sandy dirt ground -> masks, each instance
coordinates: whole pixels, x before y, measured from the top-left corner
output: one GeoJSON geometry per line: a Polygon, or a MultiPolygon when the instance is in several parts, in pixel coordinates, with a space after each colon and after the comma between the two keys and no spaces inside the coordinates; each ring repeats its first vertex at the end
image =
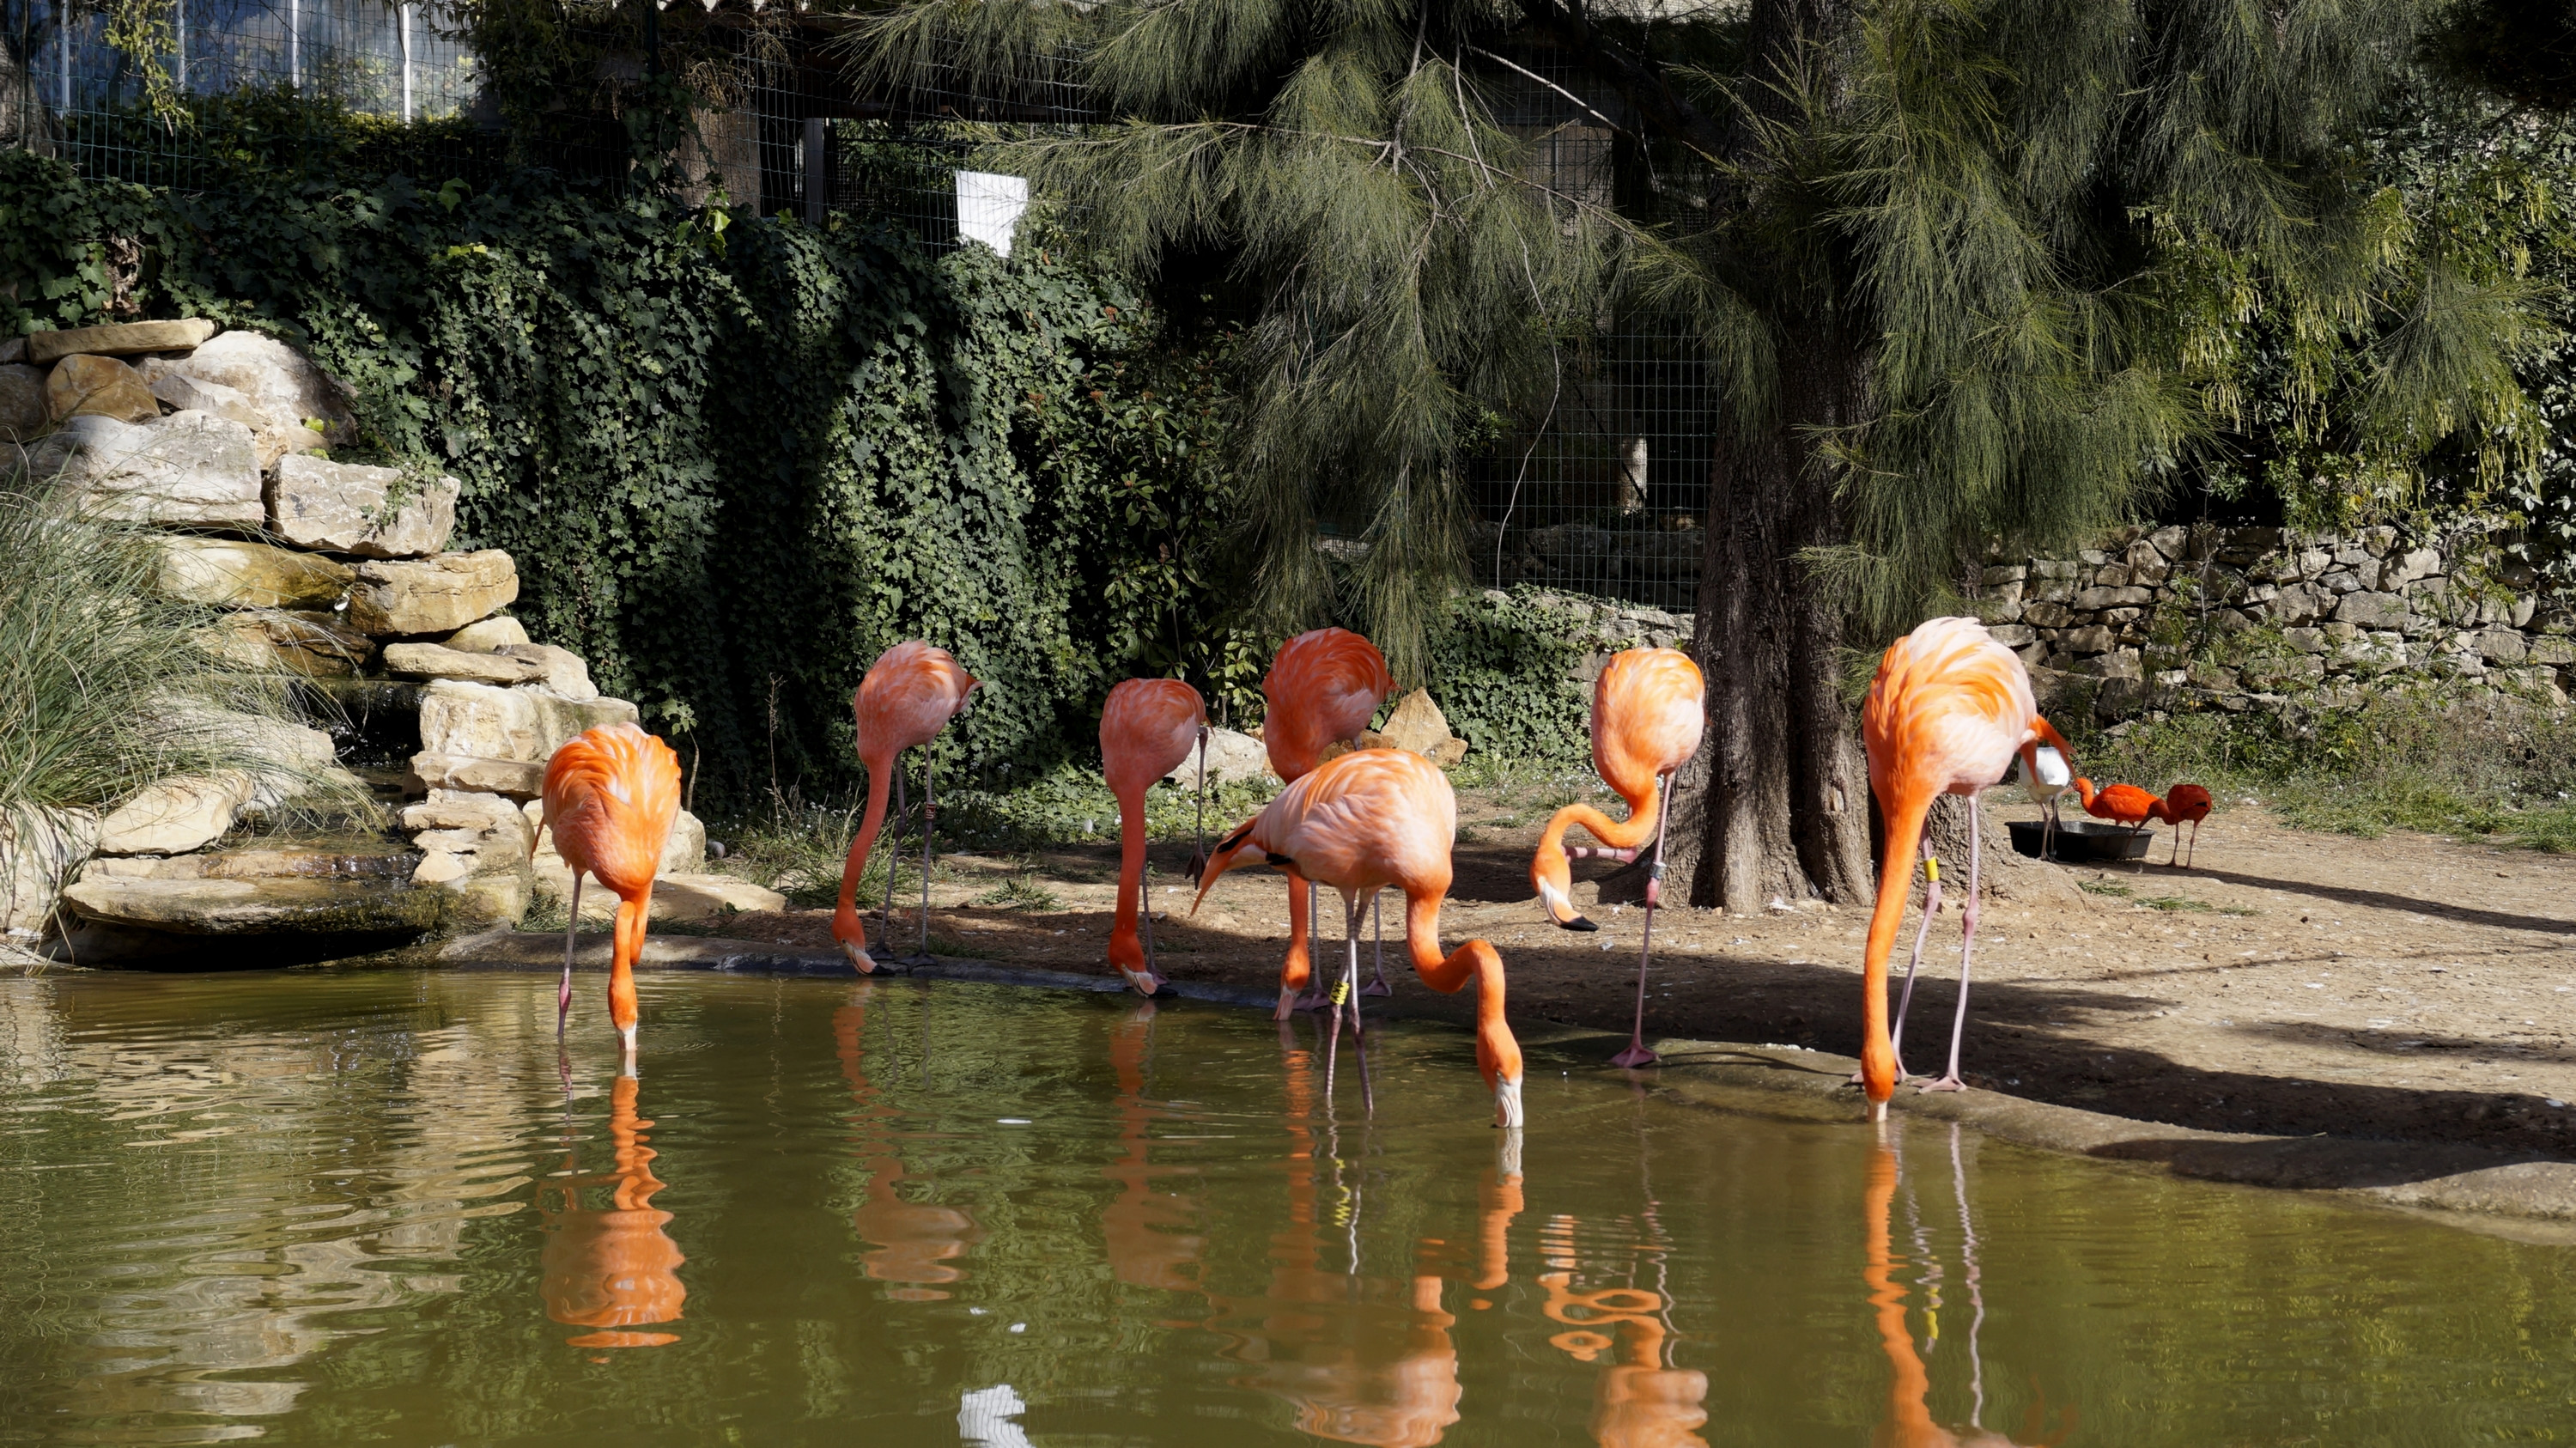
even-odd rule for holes
{"type": "MultiPolygon", "coordinates": [[[[2401,834],[2368,840],[2284,830],[2249,803],[2233,803],[2203,826],[2194,869],[2167,869],[2162,838],[2145,864],[2067,870],[2082,890],[2045,909],[1990,901],[1978,935],[1963,1071],[1970,1084],[2024,1097],[2210,1130],[2468,1143],[2519,1154],[2576,1158],[2576,954],[2576,861],[2401,834]]],[[[1647,1034],[1857,1050],[1864,908],[1809,904],[1748,917],[1684,908],[1658,912],[1647,1034]]],[[[1643,910],[1591,904],[1604,865],[1577,864],[1578,897],[1603,928],[1596,935],[1562,932],[1544,921],[1527,882],[1527,862],[1544,814],[1462,794],[1458,878],[1441,926],[1445,945],[1482,935],[1505,955],[1512,1019],[1627,1032],[1643,910]]],[[[934,883],[931,934],[939,952],[1102,973],[1115,885],[1115,848],[1107,845],[1013,859],[949,856],[934,883]],[[1054,911],[979,907],[964,903],[1018,877],[1056,895],[1054,911]]],[[[1286,938],[1286,882],[1262,871],[1227,876],[1190,920],[1186,843],[1153,847],[1158,943],[1167,976],[1274,986],[1286,938]]],[[[1912,1070],[1939,1073],[1957,997],[1959,918],[1954,901],[1934,925],[1905,1055],[1912,1070]]],[[[1467,1019],[1468,1002],[1436,997],[1404,968],[1399,911],[1389,908],[1387,958],[1396,996],[1368,1007],[1467,1019]]],[[[829,944],[828,910],[734,916],[714,933],[786,943],[829,944]]],[[[1340,905],[1325,892],[1327,950],[1339,951],[1340,905]]],[[[1988,807],[1989,829],[2036,812],[2017,803],[1988,807]]],[[[897,912],[896,946],[915,946],[914,916],[897,912]]],[[[1893,967],[1900,973],[1916,917],[1910,913],[1893,967]]]]}

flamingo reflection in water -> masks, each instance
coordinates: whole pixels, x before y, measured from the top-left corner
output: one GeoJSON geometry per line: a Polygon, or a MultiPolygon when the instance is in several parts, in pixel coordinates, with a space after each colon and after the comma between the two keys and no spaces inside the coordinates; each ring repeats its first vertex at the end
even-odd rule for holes
{"type": "Polygon", "coordinates": [[[582,1175],[572,1154],[568,1154],[563,1174],[547,1179],[537,1192],[540,1220],[546,1236],[541,1252],[541,1292],[550,1318],[556,1322],[598,1330],[567,1339],[570,1346],[589,1348],[661,1346],[678,1340],[675,1334],[631,1329],[680,1320],[686,1291],[675,1270],[686,1260],[664,1228],[675,1219],[671,1212],[652,1207],[651,1198],[666,1185],[651,1173],[656,1155],[645,1132],[655,1123],[639,1116],[637,1077],[621,1073],[611,1086],[612,1171],[582,1175]],[[611,1205],[603,1209],[582,1206],[582,1193],[592,1187],[608,1187],[611,1205]],[[548,1209],[548,1193],[560,1193],[560,1206],[548,1209]]]}
{"type": "MultiPolygon", "coordinates": [[[[1600,1448],[1707,1448],[1696,1430],[1707,1423],[1705,1374],[1663,1365],[1671,1333],[1667,1317],[1672,1300],[1663,1290],[1638,1285],[1632,1272],[1618,1285],[1586,1289],[1576,1287],[1578,1217],[1559,1215],[1550,1218],[1540,1237],[1543,1265],[1549,1269],[1536,1279],[1547,1294],[1544,1315],[1569,1329],[1550,1337],[1549,1344],[1587,1364],[1616,1348],[1615,1361],[1597,1379],[1591,1430],[1600,1448]]],[[[1644,1224],[1617,1223],[1619,1240],[1657,1242],[1662,1234],[1650,1211],[1644,1224]]],[[[1661,1255],[1653,1245],[1633,1248],[1641,1257],[1661,1255]]]]}
{"type": "Polygon", "coordinates": [[[898,1301],[938,1301],[951,1297],[944,1285],[960,1280],[961,1270],[948,1264],[983,1235],[970,1216],[958,1208],[905,1200],[900,1189],[909,1176],[896,1142],[900,1110],[886,1102],[866,1072],[862,1033],[879,986],[865,982],[834,1018],[838,1057],[858,1108],[851,1116],[860,1162],[868,1177],[864,1202],[853,1214],[853,1227],[876,1249],[862,1255],[863,1269],[869,1278],[895,1284],[885,1295],[898,1301]]]}
{"type": "Polygon", "coordinates": [[[1207,1237],[1190,1231],[1197,1208],[1194,1199],[1158,1188],[1159,1179],[1195,1174],[1191,1167],[1153,1164],[1149,1158],[1152,1124],[1177,1114],[1146,1096],[1146,1073],[1157,1006],[1149,1001],[1138,1004],[1112,1031],[1109,1054],[1118,1082],[1117,1106],[1122,1154],[1105,1173],[1121,1190],[1103,1215],[1103,1237],[1114,1276],[1123,1283],[1159,1291],[1195,1292],[1207,1237]]]}
{"type": "MultiPolygon", "coordinates": [[[[1951,1157],[1962,1228],[1962,1254],[1973,1313],[1968,1338],[1973,1404],[1970,1422],[1947,1428],[1934,1420],[1929,1407],[1930,1372],[1909,1328],[1906,1289],[1896,1281],[1896,1270],[1905,1262],[1890,1246],[1891,1209],[1900,1184],[1901,1164],[1896,1150],[1883,1140],[1874,1146],[1863,1199],[1867,1239],[1864,1277],[1880,1341],[1891,1368],[1885,1415],[1872,1443],[1895,1448],[2057,1448],[2076,1428],[2076,1412],[2071,1404],[2062,1410],[2056,1432],[2043,1436],[2049,1415],[2044,1395],[2028,1411],[2019,1440],[1983,1427],[1984,1389],[1978,1334],[1984,1314],[1975,1236],[1959,1154],[1958,1126],[1952,1125],[1951,1157]]],[[[1928,1264],[1927,1281],[1938,1267],[1928,1264]]]]}

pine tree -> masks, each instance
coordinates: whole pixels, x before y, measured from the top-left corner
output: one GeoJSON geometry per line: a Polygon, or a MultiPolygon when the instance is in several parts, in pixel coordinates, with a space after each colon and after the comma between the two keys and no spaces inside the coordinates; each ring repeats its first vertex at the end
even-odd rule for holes
{"type": "Polygon", "coordinates": [[[1339,5],[1260,0],[1112,0],[1074,5],[925,0],[875,12],[857,34],[873,83],[939,83],[1002,94],[1041,80],[1072,81],[1097,106],[1098,124],[1024,143],[1021,155],[1109,255],[1146,270],[1184,256],[1218,259],[1255,311],[1243,462],[1262,604],[1285,619],[1320,602],[1317,518],[1365,518],[1364,617],[1406,660],[1453,565],[1461,447],[1479,407],[1534,413],[1553,373],[1614,296],[1687,313],[1716,363],[1725,402],[1706,524],[1697,642],[1712,685],[1706,778],[1685,778],[1676,868],[1694,903],[1754,910],[1773,897],[1868,897],[1868,784],[1849,722],[1846,682],[1888,636],[1971,590],[1990,539],[2060,546],[2121,518],[2207,435],[2227,332],[2266,307],[2287,326],[2367,333],[2364,403],[2429,446],[2455,433],[2482,447],[2525,415],[2504,353],[2521,335],[2511,289],[2478,283],[2441,244],[2396,246],[2404,205],[2367,187],[2344,142],[2404,69],[2433,0],[1757,0],[1690,10],[1653,0],[1411,0],[1339,5]],[[1499,87],[1537,83],[1615,131],[1654,195],[1617,215],[1545,185],[1493,107],[1499,87]]]}

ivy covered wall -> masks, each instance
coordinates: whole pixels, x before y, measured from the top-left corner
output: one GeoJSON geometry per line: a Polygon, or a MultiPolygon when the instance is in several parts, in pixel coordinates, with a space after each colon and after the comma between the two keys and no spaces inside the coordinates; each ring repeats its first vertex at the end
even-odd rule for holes
{"type": "Polygon", "coordinates": [[[643,701],[649,724],[704,749],[706,789],[742,799],[777,786],[835,793],[854,777],[847,700],[869,659],[904,636],[941,640],[988,687],[943,745],[949,761],[1003,776],[1084,737],[1099,696],[1119,677],[1191,664],[1203,558],[1223,480],[1212,443],[1225,421],[1212,350],[1171,347],[1132,296],[1026,239],[1009,261],[975,246],[937,257],[842,218],[821,229],[644,199],[597,200],[537,175],[479,194],[454,181],[432,192],[397,174],[361,187],[264,172],[194,196],[78,179],[55,161],[0,154],[0,273],[19,284],[0,298],[0,335],[130,316],[199,315],[279,334],[354,386],[368,459],[453,473],[464,482],[463,541],[512,551],[525,584],[517,612],[535,636],[582,652],[605,690],[643,701]]]}

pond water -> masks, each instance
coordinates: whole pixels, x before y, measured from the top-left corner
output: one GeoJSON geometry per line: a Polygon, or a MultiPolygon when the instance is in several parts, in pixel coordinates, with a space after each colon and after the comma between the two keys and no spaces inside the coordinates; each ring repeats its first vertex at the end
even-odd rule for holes
{"type": "Polygon", "coordinates": [[[975,986],[644,976],[642,1079],[620,1081],[594,978],[584,978],[568,1058],[558,1062],[550,977],[382,971],[0,980],[0,1443],[39,1443],[1190,1444],[2441,1444],[2564,1441],[2576,1430],[2576,1250],[2501,1240],[2410,1218],[2028,1153],[1940,1127],[1809,1123],[1664,1103],[1609,1072],[1535,1053],[1519,1150],[1494,1129],[1464,1036],[1427,1025],[1372,1033],[1366,1110],[1347,1048],[1329,1096],[1313,1023],[1281,1031],[1257,1014],[975,986]]]}

